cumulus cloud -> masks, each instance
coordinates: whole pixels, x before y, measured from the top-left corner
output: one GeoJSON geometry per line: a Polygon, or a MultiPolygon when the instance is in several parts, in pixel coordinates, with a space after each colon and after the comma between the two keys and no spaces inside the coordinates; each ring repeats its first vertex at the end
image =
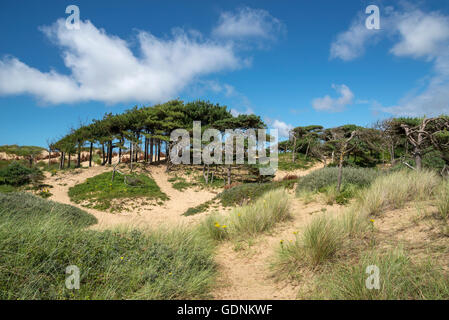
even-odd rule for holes
{"type": "Polygon", "coordinates": [[[365,26],[365,16],[359,15],[352,23],[349,29],[337,35],[336,39],[332,42],[330,50],[330,59],[339,58],[345,61],[353,60],[363,55],[365,51],[365,47],[369,44],[376,42],[380,31],[373,29],[367,29],[365,26]]]}
{"type": "Polygon", "coordinates": [[[220,17],[219,23],[213,31],[214,36],[226,38],[258,38],[273,39],[284,29],[284,25],[277,19],[269,14],[266,10],[260,9],[254,9],[245,7],[239,9],[235,12],[223,12],[220,17]]]}
{"type": "Polygon", "coordinates": [[[286,122],[281,121],[277,119],[271,119],[267,117],[266,116],[265,121],[270,129],[277,129],[279,138],[288,138],[289,136],[289,132],[294,128],[291,124],[287,124],[286,122]]]}
{"type": "Polygon", "coordinates": [[[394,115],[409,116],[436,115],[449,112],[449,17],[438,12],[425,12],[418,8],[407,5],[398,11],[388,7],[381,16],[381,26],[383,30],[376,32],[364,29],[364,21],[357,17],[349,29],[339,34],[336,39],[331,45],[331,58],[339,58],[346,61],[355,59],[363,54],[366,48],[373,40],[377,41],[381,36],[390,38],[394,43],[389,52],[398,57],[406,57],[416,59],[422,59],[433,64],[433,69],[427,78],[427,82],[423,88],[415,88],[394,106],[380,107],[380,110],[394,115]]]}
{"type": "Polygon", "coordinates": [[[45,35],[55,43],[62,51],[62,55],[65,66],[71,71],[68,75],[54,71],[44,72],[27,65],[16,58],[7,56],[0,60],[0,95],[31,94],[43,102],[52,104],[69,103],[92,100],[105,102],[110,104],[129,101],[148,102],[159,102],[173,97],[188,85],[201,76],[224,70],[232,70],[246,66],[246,61],[239,58],[231,42],[219,42],[211,40],[203,40],[199,33],[187,33],[180,29],[174,30],[171,39],[160,39],[145,31],[139,31],[137,35],[139,54],[135,55],[126,41],[94,26],[90,21],[80,22],[80,30],[67,30],[64,19],[59,19],[53,25],[41,28],[45,35]]]}
{"type": "Polygon", "coordinates": [[[346,106],[353,103],[354,95],[350,89],[346,85],[342,84],[343,85],[337,85],[333,84],[332,87],[335,91],[341,95],[337,98],[333,98],[328,95],[321,98],[317,98],[312,101],[312,105],[315,110],[320,111],[335,112],[339,112],[343,111],[346,106]]]}

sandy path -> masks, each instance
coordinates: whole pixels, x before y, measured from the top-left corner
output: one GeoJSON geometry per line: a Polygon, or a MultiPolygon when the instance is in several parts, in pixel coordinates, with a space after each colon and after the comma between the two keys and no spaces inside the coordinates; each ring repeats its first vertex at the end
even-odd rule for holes
{"type": "MultiPolygon", "coordinates": [[[[227,242],[220,246],[217,253],[216,260],[219,266],[220,275],[218,280],[219,286],[214,293],[214,299],[220,299],[241,300],[245,299],[254,300],[277,299],[296,299],[299,287],[285,281],[275,281],[270,270],[270,264],[277,249],[279,248],[281,240],[287,242],[295,239],[294,233],[303,229],[311,219],[313,215],[321,212],[321,209],[325,208],[327,212],[334,212],[339,210],[339,206],[328,206],[315,203],[305,204],[301,200],[297,199],[292,196],[291,203],[292,220],[283,223],[276,227],[270,234],[266,234],[259,236],[251,246],[239,251],[235,251],[235,244],[231,242],[227,242]]],[[[313,167],[306,170],[298,170],[294,172],[278,172],[275,178],[279,179],[288,174],[294,174],[301,176],[308,174],[312,171],[323,167],[323,164],[318,164],[313,167]]]]}
{"type": "Polygon", "coordinates": [[[168,176],[165,172],[165,166],[148,166],[151,175],[161,189],[170,199],[166,201],[161,205],[135,205],[138,207],[117,213],[111,213],[83,207],[70,201],[68,194],[69,188],[75,185],[83,182],[88,178],[92,177],[112,169],[108,167],[97,166],[87,169],[77,169],[76,174],[72,171],[60,173],[54,176],[47,175],[45,183],[53,186],[51,200],[79,207],[93,215],[98,219],[98,224],[94,227],[101,229],[122,225],[137,227],[152,227],[182,225],[188,225],[196,222],[202,218],[205,214],[199,214],[192,216],[186,217],[182,215],[188,208],[196,206],[213,198],[215,193],[203,190],[197,191],[190,189],[181,192],[172,188],[171,184],[168,180],[168,176]]]}
{"type": "Polygon", "coordinates": [[[318,214],[323,207],[329,212],[333,212],[339,210],[339,206],[329,206],[312,203],[305,205],[302,201],[295,199],[291,199],[291,209],[293,217],[292,220],[282,223],[269,234],[264,234],[256,239],[254,244],[242,251],[234,251],[235,244],[228,242],[223,244],[219,249],[217,253],[216,260],[219,265],[220,276],[217,282],[222,284],[214,293],[214,299],[234,299],[238,300],[245,299],[255,300],[276,299],[296,299],[299,287],[285,281],[274,281],[270,265],[277,249],[279,248],[281,240],[287,242],[295,239],[294,233],[302,230],[312,218],[314,214],[318,214]]]}

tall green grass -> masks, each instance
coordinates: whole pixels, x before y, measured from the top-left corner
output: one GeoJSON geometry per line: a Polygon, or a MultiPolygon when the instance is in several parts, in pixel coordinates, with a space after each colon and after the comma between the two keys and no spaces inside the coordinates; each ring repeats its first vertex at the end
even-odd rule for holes
{"type": "Polygon", "coordinates": [[[95,218],[79,209],[38,198],[29,194],[13,194],[0,194],[0,299],[187,299],[207,297],[215,275],[215,265],[213,259],[213,244],[191,229],[181,229],[152,231],[123,230],[101,231],[88,230],[84,228],[96,222],[95,218]],[[66,267],[70,265],[75,265],[81,270],[80,290],[70,290],[65,287],[66,267]]]}
{"type": "Polygon", "coordinates": [[[211,238],[215,240],[220,240],[232,238],[236,238],[253,237],[260,233],[271,230],[277,223],[291,218],[289,196],[284,189],[277,189],[268,192],[251,204],[236,208],[227,216],[216,214],[210,216],[201,224],[200,229],[211,238]]]}
{"type": "Polygon", "coordinates": [[[406,256],[402,250],[396,250],[387,252],[382,254],[376,251],[371,251],[364,253],[358,263],[352,265],[344,263],[340,263],[334,266],[330,272],[321,274],[319,277],[316,289],[317,297],[313,298],[336,299],[367,300],[376,300],[437,299],[442,299],[447,300],[449,297],[449,278],[445,276],[442,270],[429,262],[420,263],[418,264],[414,263],[406,256]],[[367,272],[367,266],[377,266],[379,271],[379,289],[374,288],[368,289],[366,285],[367,278],[371,275],[367,272]]]}
{"type": "Polygon", "coordinates": [[[449,180],[445,180],[439,187],[436,194],[436,204],[440,215],[443,219],[447,219],[449,216],[449,180]]]}
{"type": "Polygon", "coordinates": [[[403,171],[394,172],[378,178],[365,190],[361,193],[357,202],[359,211],[367,215],[376,215],[381,214],[383,210],[395,209],[403,207],[406,202],[414,200],[430,200],[434,195],[441,181],[435,172],[426,170],[417,171],[407,170],[409,171],[401,170],[403,171]]]}

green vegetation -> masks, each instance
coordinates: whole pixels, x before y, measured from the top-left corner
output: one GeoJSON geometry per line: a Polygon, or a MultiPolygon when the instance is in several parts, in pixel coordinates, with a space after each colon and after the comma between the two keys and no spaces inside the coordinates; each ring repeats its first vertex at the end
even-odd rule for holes
{"type": "Polygon", "coordinates": [[[440,186],[437,191],[436,196],[436,204],[440,215],[443,219],[447,219],[449,216],[449,180],[445,180],[440,186]]]}
{"type": "Polygon", "coordinates": [[[210,206],[213,202],[214,199],[207,201],[195,207],[190,208],[185,212],[182,214],[185,216],[189,216],[193,215],[206,211],[210,206]]]}
{"type": "MultiPolygon", "coordinates": [[[[326,167],[321,169],[316,170],[301,178],[297,188],[297,192],[304,191],[318,191],[330,186],[334,186],[337,184],[338,174],[338,168],[334,167],[326,167]]],[[[357,186],[358,187],[366,187],[381,174],[378,170],[366,168],[354,168],[346,167],[343,168],[342,181],[342,185],[348,184],[357,186]]]]}
{"type": "Polygon", "coordinates": [[[336,203],[343,205],[348,203],[351,198],[355,197],[361,188],[369,186],[372,181],[382,174],[379,170],[367,168],[356,168],[346,167],[342,168],[342,185],[339,193],[337,189],[338,173],[338,168],[334,167],[326,167],[315,171],[314,171],[300,179],[296,191],[297,195],[308,201],[315,198],[319,194],[325,203],[330,205],[336,203]]]}
{"type": "Polygon", "coordinates": [[[40,170],[33,168],[29,168],[22,165],[16,162],[12,162],[11,164],[4,168],[0,169],[0,184],[4,184],[16,187],[22,186],[28,184],[32,182],[36,183],[42,180],[43,176],[40,170]]]}
{"type": "Polygon", "coordinates": [[[261,197],[250,205],[245,205],[234,209],[229,216],[224,216],[216,214],[208,216],[201,226],[200,229],[209,237],[215,240],[234,239],[253,237],[263,232],[271,230],[275,224],[290,218],[289,197],[284,189],[278,189],[267,192],[261,197]]]}
{"type": "Polygon", "coordinates": [[[292,161],[292,157],[291,152],[286,152],[284,153],[279,153],[278,158],[278,168],[279,170],[288,171],[292,171],[300,169],[306,169],[310,167],[314,164],[315,160],[314,159],[310,157],[306,158],[305,154],[300,153],[299,152],[295,158],[295,162],[292,161]]]}
{"type": "Polygon", "coordinates": [[[79,209],[38,198],[29,194],[13,193],[0,195],[0,276],[0,299],[194,299],[207,297],[215,272],[215,265],[212,258],[213,245],[192,230],[180,229],[150,232],[119,230],[102,232],[83,229],[96,222],[95,218],[79,209]],[[65,288],[66,266],[75,265],[79,268],[81,276],[79,290],[70,290],[65,288]]]}
{"type": "Polygon", "coordinates": [[[324,273],[319,277],[316,293],[318,298],[331,299],[372,300],[404,300],[408,299],[413,300],[435,300],[439,299],[446,300],[449,298],[449,283],[448,279],[440,269],[428,262],[424,263],[414,263],[406,256],[402,250],[395,250],[386,252],[382,254],[376,251],[371,251],[364,253],[358,263],[351,265],[344,263],[340,263],[332,267],[332,274],[324,273]],[[378,266],[380,272],[379,279],[379,289],[370,290],[366,288],[366,282],[368,275],[365,268],[372,265],[378,266]]]}
{"type": "Polygon", "coordinates": [[[411,170],[406,171],[402,170],[380,177],[373,182],[370,187],[363,191],[360,195],[357,201],[358,208],[364,215],[376,215],[381,214],[383,210],[402,208],[407,201],[418,200],[422,201],[431,199],[434,195],[441,180],[435,172],[426,170],[415,171],[411,170]]]}
{"type": "Polygon", "coordinates": [[[112,172],[106,172],[91,178],[87,178],[86,182],[77,185],[69,189],[69,195],[72,201],[76,203],[81,203],[83,206],[90,207],[100,210],[109,210],[113,211],[119,208],[113,205],[112,200],[116,199],[135,198],[141,198],[159,200],[165,201],[169,198],[162,192],[153,179],[143,174],[139,174],[129,175],[124,178],[121,174],[117,173],[112,183],[112,172]]]}
{"type": "Polygon", "coordinates": [[[45,148],[34,146],[28,146],[8,145],[3,145],[1,146],[0,147],[0,152],[6,152],[4,153],[20,156],[26,156],[30,154],[40,154],[41,152],[46,150],[45,148]]]}
{"type": "Polygon", "coordinates": [[[213,199],[192,208],[190,208],[182,215],[188,216],[203,212],[207,210],[215,200],[219,200],[221,204],[225,207],[239,206],[247,204],[253,203],[266,193],[273,190],[283,188],[288,189],[292,189],[297,180],[287,180],[285,181],[278,181],[263,183],[249,183],[237,185],[225,190],[219,194],[213,199]]]}
{"type": "Polygon", "coordinates": [[[172,187],[177,190],[180,191],[187,189],[192,186],[192,185],[185,180],[185,178],[176,176],[175,177],[169,178],[168,181],[172,183],[172,187]]]}
{"type": "Polygon", "coordinates": [[[250,203],[255,201],[267,192],[276,189],[283,188],[292,189],[296,181],[294,180],[289,180],[285,181],[278,181],[260,184],[256,183],[241,184],[226,190],[219,194],[218,198],[223,206],[228,207],[250,203]]]}

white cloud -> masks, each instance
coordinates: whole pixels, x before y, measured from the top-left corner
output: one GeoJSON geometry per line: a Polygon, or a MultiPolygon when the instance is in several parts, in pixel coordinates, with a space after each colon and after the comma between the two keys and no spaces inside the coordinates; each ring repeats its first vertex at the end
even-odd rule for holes
{"type": "Polygon", "coordinates": [[[365,51],[366,44],[375,42],[375,38],[380,32],[372,29],[370,30],[365,27],[364,16],[358,16],[351,25],[348,30],[337,35],[336,40],[332,42],[330,51],[330,55],[331,59],[335,58],[339,58],[345,61],[353,60],[363,55],[365,51]]]}
{"type": "Polygon", "coordinates": [[[449,38],[449,22],[448,18],[438,13],[431,13],[427,14],[419,10],[408,13],[398,14],[397,21],[395,26],[400,35],[400,40],[391,50],[392,53],[398,56],[427,57],[433,57],[438,56],[441,50],[447,50],[447,41],[449,38]]]}
{"type": "Polygon", "coordinates": [[[353,103],[354,95],[350,89],[346,85],[342,84],[343,85],[337,85],[333,84],[332,87],[334,89],[341,95],[337,98],[333,98],[328,95],[321,98],[317,98],[313,100],[312,104],[314,109],[318,111],[339,112],[344,110],[345,106],[349,105],[353,103]]]}
{"type": "Polygon", "coordinates": [[[56,104],[93,100],[111,103],[132,101],[147,102],[159,102],[173,97],[187,85],[200,76],[224,70],[233,70],[246,64],[237,57],[232,44],[214,42],[210,40],[205,41],[193,34],[188,35],[181,30],[175,30],[171,39],[160,39],[147,32],[140,31],[137,36],[140,52],[138,56],[134,55],[127,42],[113,35],[108,35],[103,29],[98,29],[89,21],[81,22],[79,30],[67,30],[64,19],[60,19],[51,26],[42,28],[43,32],[61,49],[64,63],[71,72],[68,76],[54,71],[42,72],[25,64],[16,58],[7,57],[0,60],[0,95],[30,94],[47,103],[56,104]]]}
{"type": "Polygon", "coordinates": [[[269,14],[266,10],[244,7],[239,9],[235,12],[222,12],[218,26],[212,31],[215,36],[226,38],[261,38],[272,39],[276,37],[278,33],[283,30],[284,26],[280,21],[269,14]]]}
{"type": "Polygon", "coordinates": [[[289,137],[289,133],[294,127],[290,124],[288,124],[282,121],[278,120],[277,119],[273,120],[267,117],[265,117],[265,121],[270,129],[277,129],[279,138],[287,138],[289,137]]]}
{"type": "Polygon", "coordinates": [[[379,107],[379,110],[395,115],[409,116],[436,115],[449,112],[449,17],[438,12],[426,12],[407,4],[400,10],[387,9],[381,16],[381,32],[375,33],[370,30],[363,31],[364,24],[360,17],[356,18],[350,29],[338,35],[336,40],[331,45],[331,57],[346,60],[351,60],[363,54],[366,47],[371,39],[377,39],[382,35],[392,39],[394,43],[390,50],[391,54],[400,57],[407,57],[424,60],[433,63],[433,72],[427,76],[427,82],[424,88],[415,88],[399,101],[397,105],[384,107],[379,107]]]}

